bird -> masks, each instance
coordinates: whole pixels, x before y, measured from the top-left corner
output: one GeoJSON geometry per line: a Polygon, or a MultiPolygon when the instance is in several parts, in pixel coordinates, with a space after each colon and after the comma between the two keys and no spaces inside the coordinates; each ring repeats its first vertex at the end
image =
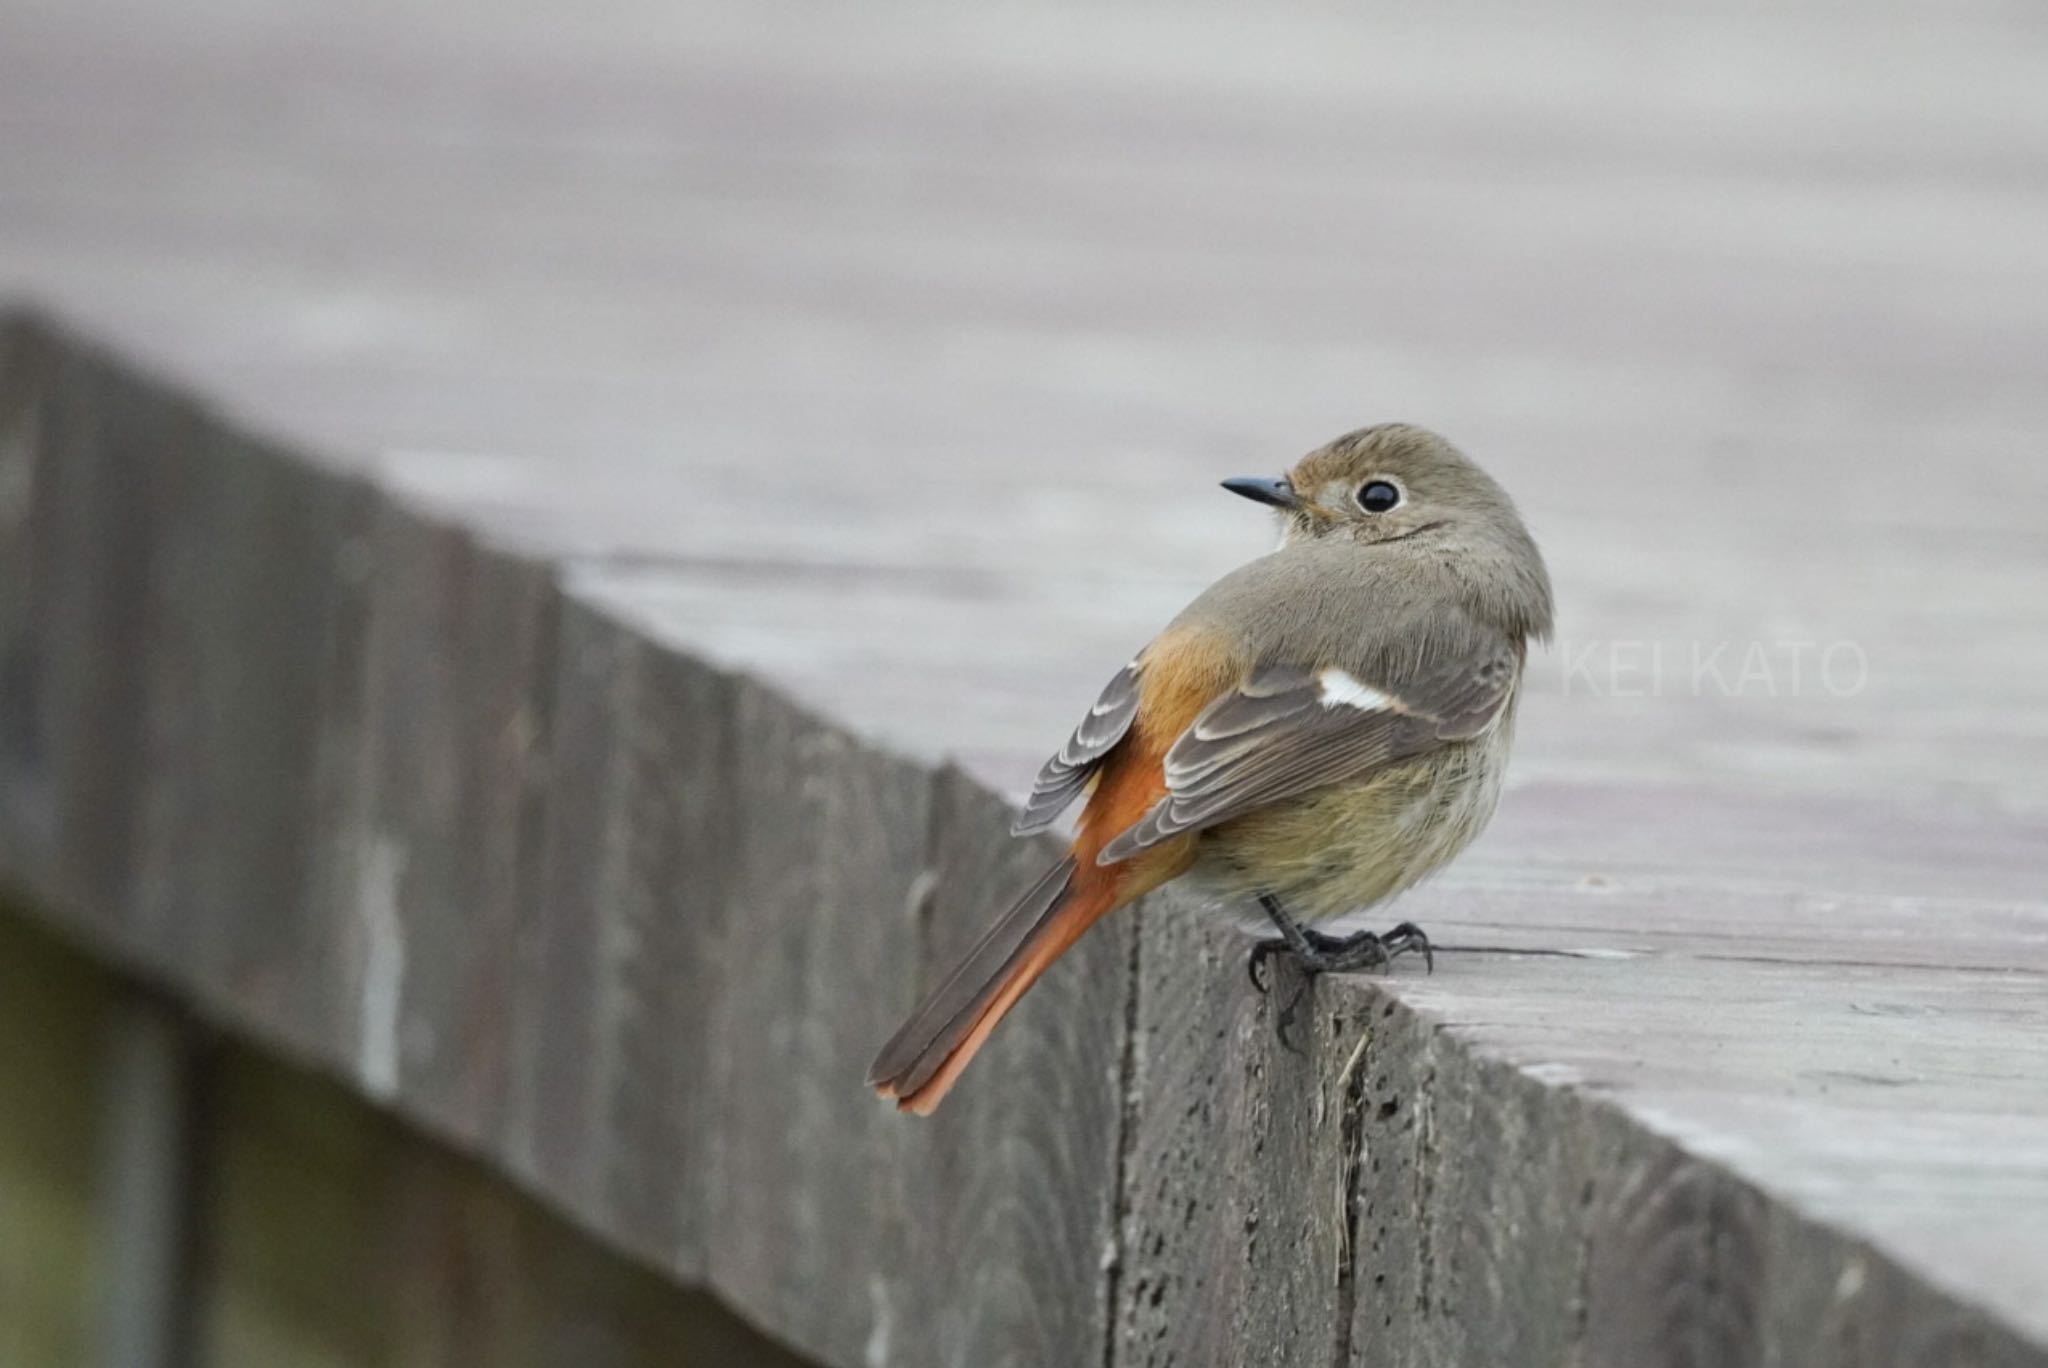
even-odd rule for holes
{"type": "Polygon", "coordinates": [[[880,1049],[866,1082],[901,1110],[929,1115],[1026,990],[1100,918],[1184,876],[1218,902],[1256,903],[1278,934],[1253,944],[1248,969],[1259,987],[1266,960],[1290,956],[1306,975],[1384,966],[1403,953],[1432,958],[1427,935],[1412,923],[1335,937],[1311,924],[1382,903],[1445,866],[1481,832],[1499,800],[1529,646],[1552,632],[1553,589],[1540,551],[1503,487],[1446,439],[1420,426],[1387,422],[1348,433],[1302,457],[1282,476],[1225,479],[1223,488],[1274,509],[1282,533],[1276,549],[1231,571],[1201,594],[1112,678],[1064,745],[1042,766],[1012,831],[1020,836],[1049,828],[1076,799],[1085,799],[1068,853],[1025,890],[880,1049]]]}

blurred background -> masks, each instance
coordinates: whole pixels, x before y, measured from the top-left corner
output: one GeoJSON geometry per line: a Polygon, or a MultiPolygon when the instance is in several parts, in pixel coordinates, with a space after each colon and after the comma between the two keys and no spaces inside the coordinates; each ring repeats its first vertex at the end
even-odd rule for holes
{"type": "MultiPolygon", "coordinates": [[[[1922,608],[1960,598],[2000,612],[2033,592],[2041,527],[2048,286],[2048,34],[2026,6],[1992,3],[1599,5],[1542,15],[1514,5],[1221,7],[670,5],[48,5],[16,0],[5,9],[0,284],[205,391],[258,428],[288,433],[551,549],[737,564],[945,571],[1055,606],[1064,650],[1022,632],[1010,689],[945,741],[1011,764],[1065,730],[1067,711],[1194,588],[1264,544],[1269,530],[1213,491],[1224,475],[1275,470],[1340,431],[1395,417],[1435,426],[1481,458],[1517,497],[1554,562],[1568,647],[1635,641],[1853,640],[1880,653],[1872,695],[1917,691],[1963,648],[1990,652],[1971,686],[2017,714],[2029,763],[2047,726],[2014,643],[1922,608]]],[[[1742,725],[1715,744],[1765,752],[1706,755],[1687,714],[1609,698],[1543,764],[1737,765],[1777,784],[1778,751],[1827,721],[1735,700],[1742,725]],[[1618,713],[1651,741],[1601,755],[1618,713]]],[[[1931,703],[1859,728],[1864,762],[1904,780],[1933,735],[1952,748],[1953,781],[2011,803],[2012,728],[1962,729],[1931,703]]],[[[846,660],[804,643],[828,693],[855,663],[901,694],[886,660],[846,660]]],[[[916,637],[919,606],[878,595],[870,609],[916,637]]],[[[736,653],[775,652],[774,607],[736,653]]]]}
{"type": "MultiPolygon", "coordinates": [[[[1868,803],[2036,830],[2048,809],[2048,697],[2039,686],[2041,594],[2048,579],[2048,17],[2010,0],[1387,5],[610,3],[577,5],[4,0],[0,7],[0,294],[196,390],[240,421],[488,526],[507,545],[610,564],[708,566],[716,584],[640,595],[636,610],[916,754],[949,755],[1013,793],[1118,661],[1203,582],[1264,547],[1270,530],[1214,481],[1271,472],[1345,429],[1397,417],[1443,430],[1497,474],[1527,512],[1560,584],[1562,643],[1536,664],[1517,782],[1683,783],[1733,802],[1859,792],[1868,803]],[[1854,688],[1789,674],[1800,645],[1854,647],[1854,688]],[[1700,646],[1734,646],[1709,682],[1690,667],[1700,646]],[[1770,649],[1765,677],[1736,678],[1755,645],[1770,649]]],[[[22,939],[0,979],[0,1205],[0,1365],[94,1362],[87,1299],[105,1294],[106,1109],[105,980],[71,951],[22,939]]],[[[311,1294],[223,1275],[227,1362],[468,1362],[459,1341],[419,1352],[305,1332],[338,1316],[311,1294]]],[[[233,1134],[262,1137],[310,1107],[358,1105],[252,1059],[228,1066],[233,1134]]],[[[235,1168],[213,1267],[268,1266],[260,1155],[235,1168]]],[[[539,1216],[485,1198],[452,1224],[483,1250],[539,1216]]],[[[367,1112],[337,1165],[385,1166],[367,1112]]],[[[402,1168],[450,1203],[472,1175],[421,1176],[402,1168]]]]}

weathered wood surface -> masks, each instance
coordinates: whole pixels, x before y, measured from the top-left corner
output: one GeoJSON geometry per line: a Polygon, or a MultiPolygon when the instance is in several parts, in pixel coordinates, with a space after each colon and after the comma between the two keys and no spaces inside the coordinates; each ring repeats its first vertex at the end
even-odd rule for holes
{"type": "Polygon", "coordinates": [[[1992,3],[1832,12],[1475,9],[1419,15],[721,6],[437,16],[299,8],[9,12],[0,32],[0,289],[60,313],[70,333],[16,326],[0,355],[0,870],[86,939],[511,1171],[550,1201],[828,1362],[1467,1362],[1816,1364],[2048,1363],[2048,693],[2041,689],[2048,499],[2048,65],[2036,16],[1992,3]],[[1239,933],[1160,899],[1046,982],[934,1124],[896,1122],[855,1086],[872,1043],[1041,851],[1004,842],[1001,805],[1115,664],[1205,579],[1258,549],[1264,530],[1209,485],[1388,415],[1449,430],[1517,492],[1554,561],[1565,640],[1538,661],[1502,819],[1468,859],[1404,908],[1452,946],[1434,978],[1320,985],[1298,1057],[1242,982],[1239,933]],[[1814,673],[1828,644],[1853,646],[1864,687],[1838,693],[1814,673]]]}

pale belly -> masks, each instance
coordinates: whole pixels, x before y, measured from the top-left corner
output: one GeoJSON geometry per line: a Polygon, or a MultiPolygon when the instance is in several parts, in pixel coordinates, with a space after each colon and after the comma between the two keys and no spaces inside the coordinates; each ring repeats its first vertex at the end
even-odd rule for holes
{"type": "Polygon", "coordinates": [[[1273,893],[1298,919],[1321,920],[1381,902],[1435,872],[1462,851],[1484,827],[1497,805],[1508,748],[1508,727],[1379,772],[1363,783],[1326,789],[1245,816],[1202,833],[1194,877],[1226,897],[1248,899],[1263,893],[1273,893]]]}

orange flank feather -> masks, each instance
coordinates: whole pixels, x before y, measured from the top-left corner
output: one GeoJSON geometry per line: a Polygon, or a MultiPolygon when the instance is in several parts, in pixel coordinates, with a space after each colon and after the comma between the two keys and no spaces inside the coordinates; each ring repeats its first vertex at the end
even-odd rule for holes
{"type": "Polygon", "coordinates": [[[1194,836],[1165,842],[1117,864],[1099,865],[1096,858],[1110,841],[1143,818],[1166,793],[1163,762],[1167,750],[1206,705],[1235,682],[1242,669],[1210,638],[1174,633],[1156,642],[1144,653],[1138,712],[1130,734],[1107,756],[1091,782],[1069,858],[1038,883],[990,931],[955,972],[936,988],[880,1054],[868,1078],[879,1094],[908,1111],[929,1115],[937,1106],[1000,1021],[1048,967],[1102,917],[1185,872],[1194,859],[1194,836]]]}

